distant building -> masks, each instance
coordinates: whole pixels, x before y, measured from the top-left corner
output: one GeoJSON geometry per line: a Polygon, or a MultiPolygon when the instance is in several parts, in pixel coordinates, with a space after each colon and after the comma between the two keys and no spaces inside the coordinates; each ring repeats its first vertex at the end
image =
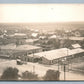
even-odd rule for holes
{"type": "Polygon", "coordinates": [[[37,38],[38,37],[38,33],[32,33],[31,36],[33,38],[37,38]]]}
{"type": "Polygon", "coordinates": [[[84,41],[84,37],[69,37],[69,40],[73,42],[74,43],[78,43],[81,44],[79,43],[84,41]]]}
{"type": "Polygon", "coordinates": [[[71,32],[75,35],[73,36],[82,36],[80,37],[84,36],[84,29],[82,28],[83,29],[79,28],[81,29],[77,29],[71,32]]]}
{"type": "Polygon", "coordinates": [[[79,48],[80,48],[82,47],[78,44],[72,44],[72,46],[74,49],[79,48]]]}
{"type": "Polygon", "coordinates": [[[26,39],[25,42],[25,44],[29,44],[32,45],[40,39],[26,39]]]}
{"type": "Polygon", "coordinates": [[[17,39],[22,39],[23,37],[23,39],[27,38],[27,35],[23,33],[17,33],[13,34],[13,37],[17,39]]]}
{"type": "Polygon", "coordinates": [[[27,39],[27,35],[23,33],[16,33],[9,35],[8,35],[4,33],[4,34],[0,36],[0,44],[2,45],[7,44],[16,43],[17,45],[21,45],[25,43],[25,39],[27,39]]]}

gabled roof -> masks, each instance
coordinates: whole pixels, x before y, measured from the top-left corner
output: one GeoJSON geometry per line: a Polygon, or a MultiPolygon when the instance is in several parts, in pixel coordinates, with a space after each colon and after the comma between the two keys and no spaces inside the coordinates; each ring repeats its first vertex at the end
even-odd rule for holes
{"type": "Polygon", "coordinates": [[[41,48],[41,47],[34,46],[30,45],[20,45],[16,46],[15,44],[9,44],[7,45],[1,45],[0,47],[1,49],[10,50],[8,49],[13,50],[20,51],[21,50],[25,51],[26,50],[31,50],[41,48]]]}
{"type": "Polygon", "coordinates": [[[0,48],[3,49],[12,49],[12,50],[16,48],[16,45],[14,44],[9,44],[7,45],[1,45],[0,48]]]}
{"type": "Polygon", "coordinates": [[[75,48],[79,48],[82,47],[78,44],[73,44],[72,47],[75,48]]]}
{"type": "Polygon", "coordinates": [[[27,38],[27,35],[23,33],[15,33],[11,35],[9,35],[9,37],[16,38],[27,38]]]}
{"type": "Polygon", "coordinates": [[[43,57],[48,59],[49,60],[57,59],[58,58],[62,57],[67,56],[67,50],[70,50],[66,48],[62,48],[60,49],[59,49],[48,51],[37,53],[34,54],[34,56],[43,57]]]}
{"type": "Polygon", "coordinates": [[[69,37],[70,40],[78,40],[79,41],[84,40],[84,37],[69,37]]]}
{"type": "Polygon", "coordinates": [[[32,50],[37,49],[42,47],[40,47],[29,45],[21,45],[19,46],[18,46],[14,49],[17,50],[24,50],[22,51],[27,50],[32,50]]]}
{"type": "Polygon", "coordinates": [[[38,35],[38,33],[32,33],[32,37],[37,37],[38,35]]]}
{"type": "Polygon", "coordinates": [[[49,37],[52,38],[50,39],[57,38],[57,36],[55,35],[53,35],[49,37]]]}
{"type": "MultiPolygon", "coordinates": [[[[80,48],[69,50],[71,49],[66,48],[63,48],[59,49],[48,51],[37,53],[34,54],[34,56],[38,57],[37,56],[39,57],[37,58],[42,57],[43,57],[49,60],[52,60],[60,58],[65,57],[76,54],[83,52],[84,52],[84,50],[80,48]]],[[[28,55],[32,57],[33,55],[28,55]]]]}

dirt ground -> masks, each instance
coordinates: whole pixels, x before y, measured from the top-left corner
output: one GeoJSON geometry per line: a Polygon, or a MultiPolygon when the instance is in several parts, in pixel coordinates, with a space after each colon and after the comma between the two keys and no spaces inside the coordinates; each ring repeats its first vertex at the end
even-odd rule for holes
{"type": "MultiPolygon", "coordinates": [[[[19,71],[20,76],[22,72],[26,71],[35,72],[37,75],[38,73],[39,78],[40,77],[44,76],[47,70],[49,69],[58,70],[58,66],[56,65],[44,65],[36,63],[27,62],[27,64],[19,65],[16,64],[16,60],[2,60],[4,61],[0,61],[0,76],[2,74],[4,70],[8,67],[16,67],[19,71]]],[[[78,80],[76,81],[80,80],[84,80],[84,75],[83,71],[81,75],[81,72],[79,72],[81,66],[82,67],[83,67],[84,70],[84,64],[83,66],[84,62],[80,62],[82,63],[75,63],[71,64],[73,65],[71,69],[71,65],[69,65],[70,69],[69,71],[65,72],[65,80],[78,80]],[[77,69],[78,67],[79,69],[77,69]]],[[[64,72],[65,71],[61,70],[61,66],[59,66],[60,74],[60,80],[64,80],[64,72]]]]}

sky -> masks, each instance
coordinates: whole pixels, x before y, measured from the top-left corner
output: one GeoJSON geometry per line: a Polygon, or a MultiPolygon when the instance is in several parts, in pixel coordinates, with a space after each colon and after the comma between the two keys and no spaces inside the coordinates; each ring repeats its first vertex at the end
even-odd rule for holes
{"type": "Polygon", "coordinates": [[[84,10],[83,12],[84,8],[84,4],[0,4],[0,23],[20,23],[25,22],[23,23],[27,22],[25,23],[30,22],[66,22],[70,21],[68,22],[73,21],[84,21],[84,10]]]}

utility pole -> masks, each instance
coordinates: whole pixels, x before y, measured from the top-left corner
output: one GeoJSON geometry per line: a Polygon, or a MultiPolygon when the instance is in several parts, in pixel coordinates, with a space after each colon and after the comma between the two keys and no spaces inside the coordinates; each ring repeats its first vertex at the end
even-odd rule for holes
{"type": "MultiPolygon", "coordinates": [[[[33,64],[33,75],[35,72],[35,66],[33,64]]],[[[32,62],[34,63],[34,50],[33,53],[33,58],[32,62]]]]}
{"type": "Polygon", "coordinates": [[[66,65],[64,63],[64,82],[66,78],[66,65]]]}
{"type": "Polygon", "coordinates": [[[35,66],[33,64],[33,75],[35,72],[35,66]]]}
{"type": "Polygon", "coordinates": [[[58,72],[59,70],[59,58],[58,60],[58,72]]]}
{"type": "Polygon", "coordinates": [[[63,64],[64,76],[64,82],[66,79],[66,64],[67,66],[66,62],[66,58],[65,58],[62,60],[63,64]]]}
{"type": "MultiPolygon", "coordinates": [[[[69,60],[67,60],[68,66],[68,72],[69,70],[69,60]]],[[[68,49],[67,47],[67,58],[69,54],[68,49]]]]}

